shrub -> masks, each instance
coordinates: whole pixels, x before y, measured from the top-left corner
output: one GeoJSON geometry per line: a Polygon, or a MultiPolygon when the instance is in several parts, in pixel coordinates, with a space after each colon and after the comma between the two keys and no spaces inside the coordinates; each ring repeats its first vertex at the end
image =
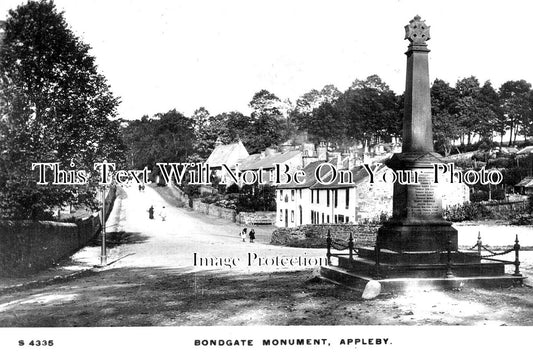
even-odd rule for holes
{"type": "Polygon", "coordinates": [[[476,220],[489,219],[493,217],[492,212],[484,205],[477,202],[469,202],[462,205],[456,205],[448,207],[444,212],[445,219],[451,221],[456,222],[463,221],[476,220]]]}

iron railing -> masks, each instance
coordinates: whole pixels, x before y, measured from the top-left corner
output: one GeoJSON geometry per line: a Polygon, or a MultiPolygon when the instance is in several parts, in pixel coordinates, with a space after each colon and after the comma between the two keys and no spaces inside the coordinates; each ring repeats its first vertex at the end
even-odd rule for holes
{"type": "MultiPolygon", "coordinates": [[[[480,232],[476,244],[467,250],[472,250],[477,249],[478,257],[482,260],[497,262],[507,265],[515,265],[513,276],[521,277],[520,268],[520,258],[519,260],[520,246],[517,234],[515,240],[513,247],[501,252],[496,252],[492,250],[487,246],[483,245],[480,232]],[[514,260],[510,261],[494,258],[494,257],[508,254],[514,251],[514,260]],[[488,254],[483,255],[483,251],[490,253],[488,254]]],[[[359,248],[355,244],[352,231],[350,232],[347,246],[335,241],[331,237],[331,230],[328,230],[326,241],[327,250],[326,254],[328,265],[331,264],[331,257],[342,257],[347,256],[350,260],[359,255],[359,248]],[[331,250],[342,251],[348,250],[346,252],[334,252],[331,250]]],[[[453,271],[454,266],[465,263],[454,263],[453,258],[453,253],[460,255],[466,255],[471,256],[461,251],[452,249],[452,242],[450,239],[447,243],[446,250],[425,251],[424,254],[439,254],[446,253],[446,264],[434,264],[434,266],[446,267],[446,272],[445,276],[449,278],[454,277],[453,271]]],[[[379,278],[381,274],[381,248],[377,241],[374,247],[375,277],[379,278]]],[[[421,267],[420,265],[410,264],[402,264],[402,267],[411,268],[421,267]]],[[[396,253],[402,254],[402,251],[396,253]]]]}

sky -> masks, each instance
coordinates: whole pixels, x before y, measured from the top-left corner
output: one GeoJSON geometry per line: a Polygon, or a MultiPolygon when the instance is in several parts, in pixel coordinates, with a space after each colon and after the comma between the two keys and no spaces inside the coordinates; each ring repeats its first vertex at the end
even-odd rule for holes
{"type": "MultiPolygon", "coordinates": [[[[359,1],[271,0],[267,1],[209,0],[182,1],[176,0],[55,0],[57,7],[61,10],[74,33],[91,46],[100,72],[106,76],[114,94],[121,98],[119,116],[125,119],[138,119],[145,114],[151,115],[175,109],[189,116],[202,105],[213,114],[234,110],[249,114],[248,104],[256,92],[265,88],[283,99],[295,100],[308,91],[332,84],[342,91],[346,90],[354,80],[377,74],[398,94],[404,91],[407,42],[404,38],[404,27],[417,13],[431,27],[430,54],[430,80],[442,79],[453,85],[459,79],[473,75],[482,83],[489,79],[497,89],[504,81],[524,79],[533,84],[533,48],[531,44],[533,3],[527,0],[483,1],[458,0],[436,1],[401,0],[359,1]]],[[[0,4],[0,19],[6,19],[8,10],[26,1],[2,0],[0,4]]]]}

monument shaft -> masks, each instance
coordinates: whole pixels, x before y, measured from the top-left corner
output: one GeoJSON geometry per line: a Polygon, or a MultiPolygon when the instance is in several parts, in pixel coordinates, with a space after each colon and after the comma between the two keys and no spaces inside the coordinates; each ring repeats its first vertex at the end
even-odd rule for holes
{"type": "Polygon", "coordinates": [[[402,152],[429,152],[433,151],[433,137],[432,132],[431,109],[428,55],[429,51],[426,46],[411,46],[407,54],[407,66],[404,117],[402,152]]]}

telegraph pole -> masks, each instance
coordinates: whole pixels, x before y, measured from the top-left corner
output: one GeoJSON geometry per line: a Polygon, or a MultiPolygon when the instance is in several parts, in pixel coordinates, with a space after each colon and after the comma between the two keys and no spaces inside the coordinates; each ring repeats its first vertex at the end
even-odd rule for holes
{"type": "Polygon", "coordinates": [[[103,267],[107,265],[107,261],[106,240],[106,217],[105,198],[106,200],[105,191],[105,185],[102,185],[101,195],[102,199],[101,198],[102,203],[101,216],[101,224],[102,238],[100,262],[101,267],[103,267]]]}

